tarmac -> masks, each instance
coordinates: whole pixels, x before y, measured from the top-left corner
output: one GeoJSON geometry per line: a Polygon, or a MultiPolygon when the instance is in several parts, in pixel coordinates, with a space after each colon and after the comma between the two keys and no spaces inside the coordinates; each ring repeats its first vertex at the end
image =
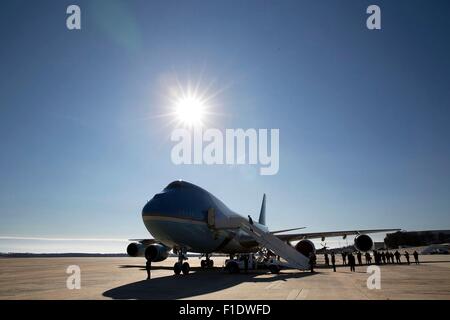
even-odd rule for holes
{"type": "MultiPolygon", "coordinates": [[[[200,258],[190,257],[191,274],[174,276],[172,268],[176,258],[170,258],[160,263],[153,263],[152,280],[146,280],[145,259],[127,257],[109,258],[105,257],[61,258],[0,258],[0,299],[238,299],[266,300],[273,299],[319,299],[359,300],[366,299],[450,299],[450,255],[420,255],[421,265],[380,265],[381,289],[368,289],[367,284],[367,266],[357,266],[354,274],[338,260],[337,272],[320,265],[314,273],[291,270],[283,270],[277,275],[269,274],[266,269],[231,275],[221,269],[225,257],[213,257],[215,268],[208,270],[200,270],[200,258]],[[81,289],[67,289],[67,281],[70,274],[66,273],[67,268],[72,265],[80,266],[81,289]]],[[[323,256],[319,256],[318,263],[323,263],[323,256]]]]}

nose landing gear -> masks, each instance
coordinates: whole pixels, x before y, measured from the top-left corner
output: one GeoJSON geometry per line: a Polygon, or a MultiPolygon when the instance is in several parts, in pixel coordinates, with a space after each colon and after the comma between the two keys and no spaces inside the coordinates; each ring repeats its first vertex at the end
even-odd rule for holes
{"type": "Polygon", "coordinates": [[[202,260],[201,261],[201,268],[204,269],[209,268],[213,268],[214,264],[214,261],[209,258],[211,257],[207,254],[205,255],[206,259],[202,260]]]}
{"type": "Polygon", "coordinates": [[[173,269],[175,274],[178,275],[181,273],[181,264],[178,262],[177,261],[174,265],[173,269]]]}
{"type": "Polygon", "coordinates": [[[178,262],[175,263],[173,269],[175,274],[178,275],[181,273],[182,273],[185,275],[189,274],[190,268],[190,267],[189,263],[185,262],[183,264],[183,260],[187,260],[186,251],[185,249],[182,249],[178,250],[178,262]]]}
{"type": "Polygon", "coordinates": [[[184,275],[185,275],[189,274],[190,268],[190,267],[189,263],[185,262],[184,262],[181,267],[181,269],[184,275]]]}

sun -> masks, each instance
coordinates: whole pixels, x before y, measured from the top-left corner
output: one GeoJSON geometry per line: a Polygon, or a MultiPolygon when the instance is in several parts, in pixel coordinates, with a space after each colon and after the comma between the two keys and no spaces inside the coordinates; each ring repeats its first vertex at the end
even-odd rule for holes
{"type": "Polygon", "coordinates": [[[178,99],[177,103],[176,101],[175,111],[178,121],[185,125],[190,127],[202,125],[205,112],[205,103],[200,98],[193,95],[187,95],[189,96],[184,96],[178,99]]]}
{"type": "Polygon", "coordinates": [[[179,81],[178,76],[174,75],[173,77],[167,77],[165,85],[165,91],[162,95],[164,99],[162,106],[166,111],[154,117],[168,117],[170,118],[166,125],[176,128],[194,129],[199,128],[203,128],[213,126],[219,117],[225,115],[219,112],[221,108],[217,97],[225,89],[217,88],[213,80],[205,85],[201,85],[201,77],[196,81],[189,79],[184,83],[179,81]]]}

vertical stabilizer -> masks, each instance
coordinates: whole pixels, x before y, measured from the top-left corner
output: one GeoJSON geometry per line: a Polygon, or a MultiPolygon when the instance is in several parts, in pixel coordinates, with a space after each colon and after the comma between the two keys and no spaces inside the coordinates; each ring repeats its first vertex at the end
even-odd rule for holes
{"type": "Polygon", "coordinates": [[[259,224],[266,225],[266,194],[264,194],[261,207],[259,218],[259,224]]]}

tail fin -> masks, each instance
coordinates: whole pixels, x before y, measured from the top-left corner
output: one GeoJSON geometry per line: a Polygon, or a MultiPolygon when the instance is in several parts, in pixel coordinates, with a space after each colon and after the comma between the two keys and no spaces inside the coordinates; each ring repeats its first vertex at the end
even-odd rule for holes
{"type": "Polygon", "coordinates": [[[261,207],[259,218],[259,224],[266,225],[266,194],[264,194],[261,207]]]}

